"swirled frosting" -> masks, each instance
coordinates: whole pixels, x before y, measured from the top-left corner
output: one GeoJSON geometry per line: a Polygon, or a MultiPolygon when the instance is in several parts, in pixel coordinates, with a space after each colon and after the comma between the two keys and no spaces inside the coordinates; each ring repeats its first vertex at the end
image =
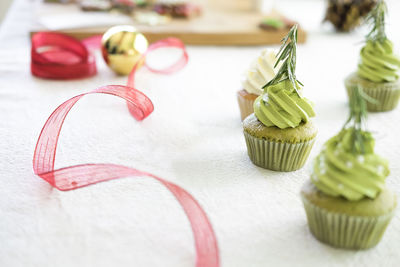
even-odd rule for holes
{"type": "Polygon", "coordinates": [[[354,128],[349,128],[343,130],[337,135],[328,140],[319,156],[315,159],[311,180],[319,190],[328,195],[337,197],[341,196],[351,201],[356,201],[366,197],[374,199],[384,187],[386,178],[389,174],[388,161],[374,153],[374,139],[370,133],[362,131],[361,134],[364,145],[364,153],[356,153],[352,150],[355,139],[354,128]]]}
{"type": "Polygon", "coordinates": [[[373,82],[392,82],[396,81],[399,77],[400,63],[400,58],[393,53],[393,46],[392,42],[386,39],[382,42],[376,41],[368,41],[364,47],[361,50],[360,54],[361,58],[360,62],[358,66],[358,75],[363,78],[369,80],[373,82]]]}
{"type": "Polygon", "coordinates": [[[263,91],[262,87],[267,83],[274,77],[279,66],[277,66],[274,70],[274,66],[276,61],[276,56],[274,52],[270,50],[263,50],[261,54],[257,59],[246,73],[246,77],[243,81],[242,84],[244,88],[248,93],[252,94],[261,95],[263,91]]]}
{"type": "Polygon", "coordinates": [[[264,125],[269,127],[274,126],[278,127],[282,129],[290,127],[295,128],[302,122],[307,122],[309,118],[315,116],[312,103],[307,99],[298,95],[295,90],[292,84],[288,79],[277,84],[268,86],[265,93],[257,98],[254,103],[254,111],[256,116],[264,125]]]}

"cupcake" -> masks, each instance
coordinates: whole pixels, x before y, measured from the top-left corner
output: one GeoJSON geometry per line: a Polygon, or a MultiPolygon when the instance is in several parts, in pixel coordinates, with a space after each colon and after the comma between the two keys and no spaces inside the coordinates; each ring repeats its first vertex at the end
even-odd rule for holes
{"type": "Polygon", "coordinates": [[[265,85],[263,93],[257,97],[253,105],[254,114],[252,114],[243,121],[244,133],[249,157],[254,164],[260,167],[277,171],[293,171],[299,169],[304,165],[313,145],[317,132],[316,128],[309,118],[315,116],[312,103],[307,99],[302,96],[302,84],[295,78],[296,57],[297,25],[295,25],[284,39],[283,44],[278,55],[278,62],[283,64],[272,80],[265,85]]]}
{"type": "Polygon", "coordinates": [[[396,195],[385,186],[385,180],[389,174],[388,161],[374,153],[374,139],[370,132],[363,130],[363,123],[367,113],[366,103],[359,89],[352,91],[350,118],[343,128],[338,134],[327,141],[322,151],[315,160],[312,171],[311,180],[304,185],[301,192],[310,231],[320,241],[335,247],[349,249],[366,249],[375,246],[380,240],[393,215],[396,205],[396,195]]]}
{"type": "Polygon", "coordinates": [[[249,115],[253,112],[253,105],[254,101],[263,91],[262,87],[267,83],[274,77],[279,66],[275,68],[274,67],[276,60],[276,56],[274,52],[269,50],[263,50],[261,54],[254,63],[253,62],[250,68],[246,73],[245,78],[242,83],[243,89],[237,92],[237,96],[241,115],[241,119],[243,120],[249,115]]]}
{"type": "Polygon", "coordinates": [[[376,100],[375,102],[367,102],[367,110],[376,112],[383,111],[388,111],[393,109],[397,106],[400,96],[400,82],[399,78],[400,62],[400,58],[394,54],[392,42],[386,37],[385,30],[385,14],[387,9],[384,1],[380,1],[368,16],[368,20],[371,24],[372,29],[366,37],[366,42],[360,53],[360,60],[357,72],[350,74],[345,80],[345,84],[349,97],[352,97],[352,92],[358,85],[362,87],[365,93],[376,100]]]}

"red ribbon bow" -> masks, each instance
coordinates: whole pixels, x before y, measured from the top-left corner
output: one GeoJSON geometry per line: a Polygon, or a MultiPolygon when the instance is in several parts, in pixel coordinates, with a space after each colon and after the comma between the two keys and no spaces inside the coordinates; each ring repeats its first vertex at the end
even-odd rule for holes
{"type": "MultiPolygon", "coordinates": [[[[145,65],[153,72],[167,74],[177,71],[186,65],[188,58],[184,45],[180,40],[173,38],[168,38],[152,44],[134,67],[128,78],[128,86],[112,85],[101,87],[91,92],[78,95],[61,104],[50,116],[43,127],[37,142],[33,159],[33,172],[46,181],[52,186],[62,191],[71,190],[108,180],[131,176],[141,176],[153,178],[160,182],[173,194],[184,210],[190,222],[194,237],[197,258],[196,267],[219,267],[219,253],[215,233],[204,211],[196,200],[184,189],[155,175],[132,168],[113,164],[84,164],[67,167],[55,170],[54,168],[57,145],[62,126],[69,112],[77,101],[87,94],[108,94],[120,97],[126,100],[131,114],[139,121],[150,115],[154,108],[150,99],[140,91],[134,88],[134,77],[139,65],[148,53],[162,47],[175,47],[181,49],[183,53],[182,57],[173,65],[165,69],[157,70],[145,65]]],[[[99,37],[93,37],[82,42],[68,36],[57,33],[44,32],[35,34],[32,38],[32,61],[31,66],[32,74],[43,78],[60,79],[69,79],[86,77],[96,74],[96,69],[94,57],[86,47],[99,47],[99,37]]]]}
{"type": "Polygon", "coordinates": [[[35,34],[32,36],[31,59],[31,71],[33,75],[43,78],[56,79],[69,79],[82,78],[92,76],[97,73],[95,60],[94,57],[83,43],[69,36],[63,34],[51,32],[41,32],[35,34]]]}

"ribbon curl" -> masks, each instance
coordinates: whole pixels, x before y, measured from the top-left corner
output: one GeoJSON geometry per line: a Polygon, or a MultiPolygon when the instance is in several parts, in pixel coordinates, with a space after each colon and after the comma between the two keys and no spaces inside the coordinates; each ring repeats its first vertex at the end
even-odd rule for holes
{"type": "MultiPolygon", "coordinates": [[[[219,267],[219,252],[215,234],[207,215],[196,200],[184,189],[155,175],[125,166],[113,164],[82,164],[58,169],[54,169],[58,139],[64,122],[70,110],[84,96],[90,94],[108,94],[123,98],[127,102],[129,110],[136,120],[141,121],[151,114],[154,108],[152,102],[145,94],[134,88],[134,78],[139,65],[148,53],[162,47],[175,47],[182,50],[182,56],[176,63],[165,69],[154,69],[145,64],[152,72],[166,74],[177,71],[186,65],[188,58],[184,45],[180,40],[173,38],[168,38],[152,44],[134,67],[128,78],[128,86],[118,85],[110,85],[101,87],[91,92],[78,95],[66,101],[54,110],[43,127],[37,142],[33,158],[33,167],[34,173],[46,181],[52,186],[62,191],[72,190],[101,182],[126,177],[137,176],[153,178],[165,186],[175,197],[183,209],[189,220],[193,232],[197,257],[196,262],[196,267],[219,267]]],[[[99,45],[99,37],[93,37],[82,42],[65,35],[57,33],[38,33],[32,37],[32,74],[43,78],[60,79],[68,79],[92,76],[96,73],[95,61],[87,47],[96,47],[96,41],[99,45]],[[40,53],[39,49],[46,49],[40,53]]]]}

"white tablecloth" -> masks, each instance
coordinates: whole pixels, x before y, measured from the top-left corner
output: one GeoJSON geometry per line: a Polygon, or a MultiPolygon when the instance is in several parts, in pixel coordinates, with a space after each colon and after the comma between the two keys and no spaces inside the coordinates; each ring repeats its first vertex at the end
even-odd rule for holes
{"type": "MultiPolygon", "coordinates": [[[[264,47],[200,47],[190,46],[188,50],[191,62],[183,71],[171,76],[156,75],[141,69],[137,79],[137,87],[148,95],[155,103],[155,112],[140,124],[131,118],[122,100],[108,96],[88,96],[81,100],[71,112],[62,131],[55,167],[91,162],[123,164],[156,174],[178,184],[192,193],[206,211],[215,229],[219,244],[222,266],[230,267],[255,266],[399,266],[400,215],[397,213],[380,244],[374,249],[358,252],[335,249],[320,243],[310,234],[299,194],[302,184],[309,178],[311,161],[301,170],[290,173],[278,173],[255,167],[248,159],[235,95],[240,86],[241,74],[264,47]]],[[[112,181],[69,192],[59,192],[33,174],[31,162],[36,140],[46,119],[59,104],[77,94],[89,91],[106,84],[123,84],[127,78],[115,76],[98,57],[99,74],[93,78],[73,81],[50,81],[32,77],[29,70],[30,52],[28,33],[31,23],[31,1],[19,0],[14,4],[2,26],[0,38],[0,266],[38,266],[42,267],[63,266],[193,266],[195,258],[192,235],[188,222],[182,210],[168,191],[155,181],[145,178],[129,178],[112,181]]],[[[324,1],[276,1],[278,7],[302,23],[309,32],[308,42],[298,48],[298,77],[305,85],[305,94],[315,102],[319,132],[317,141],[310,158],[315,158],[324,142],[338,131],[346,119],[348,111],[343,80],[356,66],[364,30],[351,34],[332,34],[327,27],[321,27],[320,23],[324,10],[324,1]]],[[[378,152],[390,160],[392,169],[387,185],[400,194],[399,143],[400,118],[398,109],[392,112],[369,115],[369,126],[376,134],[378,152]]],[[[394,0],[389,2],[390,14],[387,32],[399,51],[400,4],[394,0]]]]}

